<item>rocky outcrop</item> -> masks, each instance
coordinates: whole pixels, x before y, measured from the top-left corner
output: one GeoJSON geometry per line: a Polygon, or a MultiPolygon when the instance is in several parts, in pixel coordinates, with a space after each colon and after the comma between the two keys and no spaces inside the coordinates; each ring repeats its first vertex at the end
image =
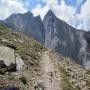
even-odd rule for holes
{"type": "Polygon", "coordinates": [[[16,54],[14,50],[8,47],[2,46],[0,46],[0,63],[2,66],[2,67],[0,66],[2,69],[4,65],[4,67],[7,67],[14,68],[9,66],[11,66],[13,65],[11,64],[16,65],[16,70],[20,71],[21,70],[23,69],[24,63],[20,56],[17,54],[16,54]]]}

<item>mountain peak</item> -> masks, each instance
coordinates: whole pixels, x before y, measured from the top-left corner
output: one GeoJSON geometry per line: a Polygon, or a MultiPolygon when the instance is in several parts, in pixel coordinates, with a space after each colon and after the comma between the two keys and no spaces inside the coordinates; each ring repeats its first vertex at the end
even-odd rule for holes
{"type": "Polygon", "coordinates": [[[51,10],[49,10],[46,15],[47,16],[55,16],[54,12],[51,10]]]}
{"type": "Polygon", "coordinates": [[[49,10],[45,16],[43,20],[43,24],[47,19],[48,18],[50,17],[55,18],[55,15],[53,11],[51,10],[49,10]]]}

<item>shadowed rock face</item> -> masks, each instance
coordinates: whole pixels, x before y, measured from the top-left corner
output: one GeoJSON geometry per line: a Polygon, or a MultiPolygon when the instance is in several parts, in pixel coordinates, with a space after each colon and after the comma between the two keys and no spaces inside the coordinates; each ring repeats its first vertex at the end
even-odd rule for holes
{"type": "Polygon", "coordinates": [[[73,59],[78,63],[82,65],[84,65],[85,68],[89,69],[90,67],[90,58],[89,60],[90,56],[89,54],[90,48],[89,49],[90,43],[90,33],[79,30],[76,29],[70,26],[66,23],[63,21],[59,19],[54,15],[52,11],[49,11],[45,17],[43,23],[44,23],[45,33],[45,46],[51,48],[55,49],[58,52],[63,54],[64,56],[69,57],[73,59]]]}
{"type": "Polygon", "coordinates": [[[51,10],[49,11],[48,12],[44,18],[43,22],[41,21],[40,16],[34,17],[33,17],[32,13],[28,12],[24,14],[14,14],[12,15],[4,21],[0,21],[0,23],[1,23],[9,27],[18,31],[20,31],[27,35],[32,37],[42,43],[46,45],[45,46],[56,50],[58,52],[63,54],[64,56],[69,57],[75,60],[75,62],[76,62],[82,65],[86,68],[90,68],[90,32],[86,32],[81,30],[78,30],[72,27],[63,21],[57,18],[51,10]]]}

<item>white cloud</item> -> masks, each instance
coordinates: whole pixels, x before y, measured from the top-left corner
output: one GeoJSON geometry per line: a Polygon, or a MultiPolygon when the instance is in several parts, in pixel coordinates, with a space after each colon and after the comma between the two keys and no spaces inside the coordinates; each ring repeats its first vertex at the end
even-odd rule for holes
{"type": "Polygon", "coordinates": [[[21,0],[0,0],[0,19],[4,19],[8,17],[10,15],[14,13],[20,13],[18,12],[23,13],[27,11],[23,6],[24,6],[22,2],[19,1],[21,0]]]}
{"type": "Polygon", "coordinates": [[[58,5],[58,4],[57,0],[43,0],[50,9],[54,4],[54,6],[57,5],[58,5]]]}
{"type": "Polygon", "coordinates": [[[42,9],[40,4],[39,4],[30,12],[32,12],[34,16],[36,16],[40,15],[41,11],[41,9],[42,9]]]}
{"type": "Polygon", "coordinates": [[[47,6],[43,8],[42,9],[40,14],[42,21],[44,18],[44,17],[48,11],[49,9],[49,7],[47,6]]]}
{"type": "Polygon", "coordinates": [[[50,9],[54,12],[57,17],[65,21],[69,24],[73,26],[74,28],[76,25],[76,20],[77,20],[75,15],[76,9],[73,7],[66,5],[64,1],[62,0],[61,5],[58,5],[58,4],[57,0],[44,0],[42,1],[46,2],[46,6],[42,8],[43,7],[39,7],[39,5],[35,7],[32,11],[34,15],[34,16],[41,15],[42,20],[49,9],[50,9]]]}
{"type": "Polygon", "coordinates": [[[43,7],[42,8],[40,4],[39,4],[33,9],[32,9],[31,13],[32,12],[34,16],[36,16],[40,15],[42,20],[43,20],[44,16],[45,16],[49,9],[49,7],[47,6],[43,7]]]}
{"type": "MultiPolygon", "coordinates": [[[[87,0],[85,4],[83,6],[81,10],[81,12],[78,16],[78,19],[82,22],[83,29],[87,31],[90,31],[90,8],[89,10],[90,6],[90,0],[87,0]]],[[[81,28],[82,28],[82,27],[78,27],[81,28]]]]}
{"type": "Polygon", "coordinates": [[[40,15],[42,20],[43,20],[44,17],[50,8],[51,9],[54,10],[52,8],[57,6],[58,4],[57,0],[43,0],[44,3],[46,3],[46,6],[42,7],[41,7],[39,3],[33,10],[32,8],[32,14],[33,12],[34,16],[36,16],[40,15]]]}
{"type": "Polygon", "coordinates": [[[57,17],[65,21],[69,24],[73,26],[74,27],[76,27],[76,20],[77,20],[75,15],[76,9],[73,7],[66,5],[64,1],[62,0],[61,3],[61,5],[56,5],[58,6],[54,5],[56,6],[53,5],[52,9],[57,17]]]}

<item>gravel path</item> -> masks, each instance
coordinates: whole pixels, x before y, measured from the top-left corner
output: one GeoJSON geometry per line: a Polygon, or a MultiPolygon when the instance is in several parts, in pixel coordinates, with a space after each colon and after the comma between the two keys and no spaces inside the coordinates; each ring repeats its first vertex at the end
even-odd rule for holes
{"type": "Polygon", "coordinates": [[[56,63],[56,59],[54,62],[54,58],[50,55],[49,56],[49,51],[47,51],[43,53],[42,58],[41,64],[43,75],[42,74],[43,80],[43,84],[45,88],[45,90],[62,90],[60,86],[60,80],[61,80],[59,71],[55,63],[56,63]]]}

